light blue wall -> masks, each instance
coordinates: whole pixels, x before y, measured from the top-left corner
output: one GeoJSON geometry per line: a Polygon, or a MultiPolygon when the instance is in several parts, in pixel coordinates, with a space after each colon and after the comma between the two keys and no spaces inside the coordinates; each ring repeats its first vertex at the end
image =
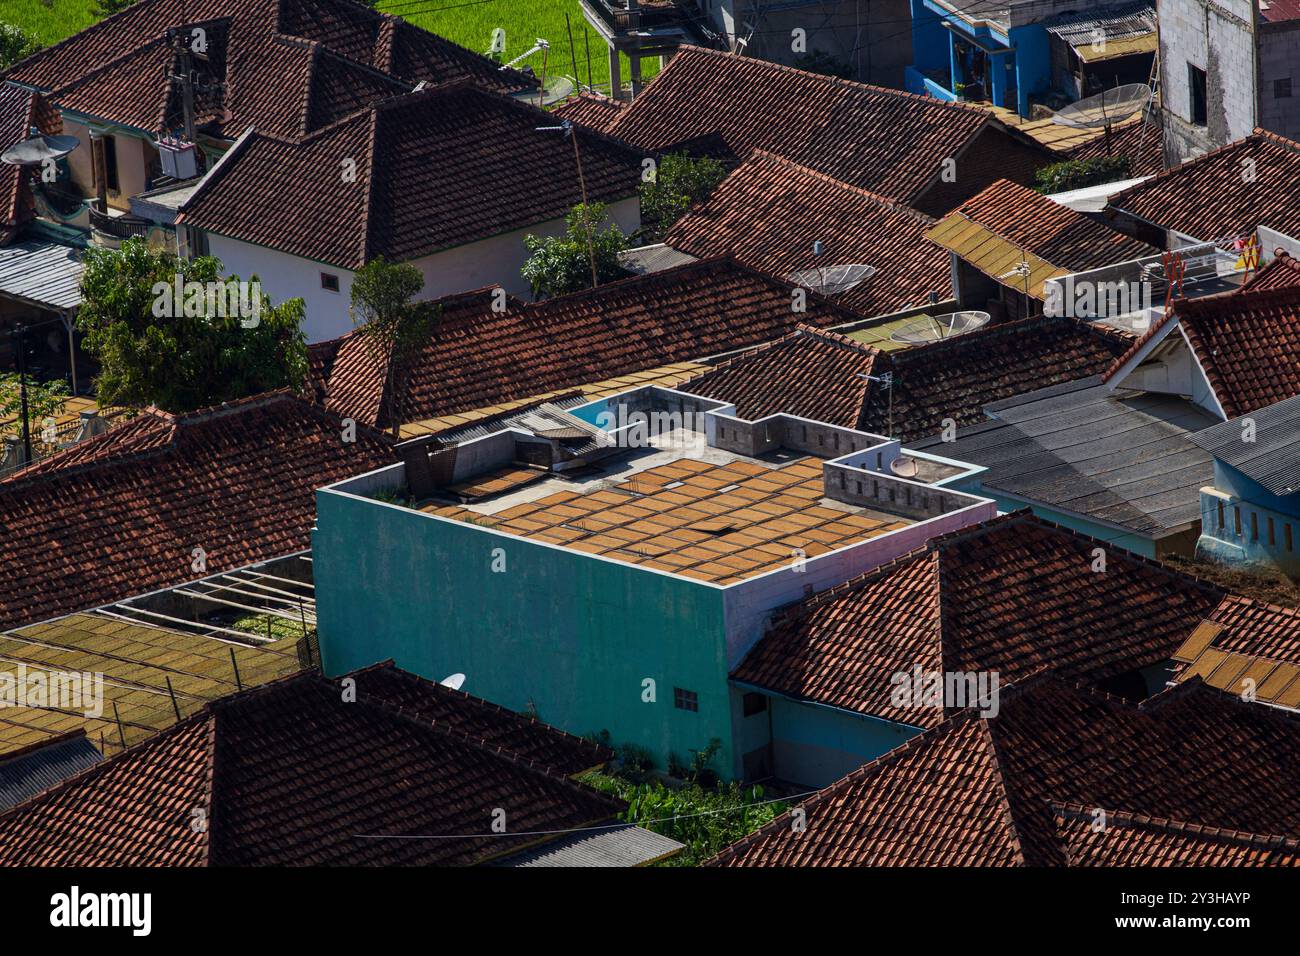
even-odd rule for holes
{"type": "Polygon", "coordinates": [[[1215,458],[1214,465],[1214,487],[1230,495],[1258,505],[1274,513],[1300,518],[1300,492],[1285,496],[1275,495],[1263,486],[1236,469],[1215,458]]]}
{"type": "Polygon", "coordinates": [[[776,776],[790,781],[816,787],[826,786],[865,763],[886,753],[919,733],[919,729],[841,710],[772,696],[769,700],[776,776]]]}
{"type": "Polygon", "coordinates": [[[437,518],[414,510],[326,490],[318,492],[313,555],[321,652],[324,670],[332,676],[391,657],[402,667],[437,681],[459,671],[468,675],[463,690],[521,712],[533,704],[540,719],[578,735],[609,729],[615,743],[632,742],[652,750],[662,768],[670,751],[685,760],[716,736],[724,745],[714,767],[726,777],[734,767],[722,592],[716,587],[494,532],[474,524],[437,518]],[[674,686],[698,693],[698,713],[674,707],[674,686]],[[656,681],[656,702],[642,702],[643,679],[656,681]],[[504,549],[506,572],[493,572],[494,548],[504,549]]]}

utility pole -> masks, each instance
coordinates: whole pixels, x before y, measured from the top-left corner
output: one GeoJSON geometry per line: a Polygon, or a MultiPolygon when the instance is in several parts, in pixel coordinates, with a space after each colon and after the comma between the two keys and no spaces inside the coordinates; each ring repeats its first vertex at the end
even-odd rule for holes
{"type": "Polygon", "coordinates": [[[588,202],[578,142],[576,129],[571,121],[566,119],[560,126],[546,127],[537,127],[537,131],[560,131],[572,140],[581,194],[583,219],[586,233],[593,289],[598,286],[598,279],[594,248],[593,234],[588,212],[588,202]]]}

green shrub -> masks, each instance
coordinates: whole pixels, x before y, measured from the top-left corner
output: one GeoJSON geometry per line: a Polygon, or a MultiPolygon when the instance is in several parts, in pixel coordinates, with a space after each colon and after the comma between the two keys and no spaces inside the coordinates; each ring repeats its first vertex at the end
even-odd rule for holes
{"type": "Polygon", "coordinates": [[[1098,157],[1081,160],[1068,160],[1047,166],[1036,172],[1037,191],[1044,194],[1050,194],[1089,187],[1128,178],[1132,166],[1128,156],[1098,157]]]}

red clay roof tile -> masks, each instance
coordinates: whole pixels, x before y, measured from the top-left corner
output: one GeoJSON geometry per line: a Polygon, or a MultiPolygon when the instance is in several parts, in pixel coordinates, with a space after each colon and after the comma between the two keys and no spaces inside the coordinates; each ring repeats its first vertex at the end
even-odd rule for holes
{"type": "Polygon", "coordinates": [[[600,764],[611,756],[607,751],[536,722],[496,712],[490,704],[404,675],[389,664],[360,672],[355,701],[345,701],[338,684],[312,671],[218,700],[169,729],[0,815],[0,864],[110,866],[475,864],[546,840],[529,832],[578,828],[612,818],[623,806],[619,801],[573,782],[555,765],[600,764]],[[374,835],[451,836],[482,833],[460,839],[362,839],[374,835]],[[505,810],[506,836],[492,834],[493,808],[505,810]],[[201,811],[206,827],[192,826],[201,811]]]}
{"type": "Polygon", "coordinates": [[[148,410],[137,419],[34,465],[0,483],[0,627],[7,628],[106,603],[203,576],[192,569],[192,549],[204,549],[208,574],[308,548],[315,515],[315,488],[395,461],[388,439],[361,427],[354,443],[344,443],[339,417],[282,391],[183,416],[148,410]]]}
{"type": "Polygon", "coordinates": [[[1109,207],[1127,212],[1153,223],[1206,242],[1244,235],[1263,225],[1293,235],[1300,232],[1300,204],[1295,203],[1295,184],[1300,177],[1300,143],[1258,128],[1252,135],[1184,163],[1110,197],[1109,207]]]}
{"type": "Polygon", "coordinates": [[[1101,680],[1167,660],[1224,593],[1206,583],[1116,549],[1108,549],[1106,572],[1093,571],[1097,541],[1018,512],[931,541],[927,547],[855,580],[806,600],[782,616],[733,671],[732,679],[797,698],[917,726],[934,727],[945,717],[942,709],[901,707],[892,702],[893,675],[913,671],[997,671],[1004,686],[1047,666],[1064,675],[1101,680]]]}
{"type": "MultiPolygon", "coordinates": [[[[711,866],[870,865],[1060,866],[1094,861],[1105,854],[1076,859],[1077,834],[1058,827],[1058,810],[1064,803],[1086,808],[1118,808],[1115,812],[1249,834],[1275,834],[1293,841],[1300,833],[1300,811],[1293,797],[1300,782],[1300,721],[1291,715],[1246,703],[1194,680],[1136,706],[1041,674],[1002,690],[998,716],[983,720],[975,709],[964,710],[819,792],[798,806],[807,824],[801,829],[792,826],[792,810],[717,855],[711,866]]],[[[1153,864],[1170,863],[1169,851],[1150,845],[1129,852],[1153,864]]],[[[1227,863],[1235,857],[1202,852],[1199,859],[1227,863]]]]}
{"type": "Polygon", "coordinates": [[[877,270],[869,279],[832,299],[867,315],[879,315],[926,303],[931,292],[941,300],[950,298],[952,290],[948,256],[923,237],[933,221],[930,217],[766,152],[757,151],[728,176],[707,201],[693,209],[670,229],[663,240],[668,245],[701,258],[724,254],[780,277],[816,267],[865,262],[877,270]],[[822,241],[825,251],[816,261],[811,253],[814,241],[822,241]]]}
{"type": "Polygon", "coordinates": [[[1050,152],[1027,138],[1018,136],[982,109],[802,71],[758,59],[685,45],[632,103],[606,128],[609,133],[646,150],[659,152],[684,147],[745,158],[754,149],[766,150],[841,181],[928,212],[942,212],[1000,176],[1031,182],[1033,169],[1052,161],[1050,152]],[[956,179],[942,183],[945,159],[956,161],[956,179]]]}

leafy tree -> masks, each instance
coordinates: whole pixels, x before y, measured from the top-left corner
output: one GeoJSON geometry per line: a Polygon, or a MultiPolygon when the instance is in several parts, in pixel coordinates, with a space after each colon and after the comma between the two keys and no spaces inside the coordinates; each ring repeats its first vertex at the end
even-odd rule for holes
{"type": "Polygon", "coordinates": [[[99,361],[102,371],[96,382],[100,404],[136,407],[152,404],[171,412],[188,411],[287,386],[300,387],[307,375],[307,350],[301,327],[305,304],[300,297],[275,305],[261,295],[256,275],[245,285],[237,276],[223,277],[221,261],[210,256],[189,260],[149,249],[140,239],[130,239],[119,250],[87,249],[81,290],[83,298],[77,321],[86,349],[99,361]],[[245,308],[230,308],[231,295],[242,300],[245,308]],[[184,295],[174,296],[178,282],[184,295]]]}
{"type": "Polygon", "coordinates": [[[41,44],[18,27],[7,23],[0,22],[0,70],[4,70],[23,59],[34,54],[42,48],[41,44]]]}
{"type": "Polygon", "coordinates": [[[382,413],[391,426],[394,436],[398,435],[400,423],[398,394],[403,388],[409,360],[427,339],[432,318],[427,309],[411,302],[424,286],[423,276],[417,268],[406,263],[387,263],[381,255],[365,265],[355,275],[351,289],[351,312],[354,323],[358,325],[375,361],[387,368],[382,413]]]}
{"type": "Polygon", "coordinates": [[[726,168],[717,160],[707,157],[693,158],[683,153],[665,155],[658,165],[654,182],[641,184],[640,200],[643,235],[650,241],[659,241],[672,225],[696,203],[707,199],[727,174],[726,168]]]}
{"type": "Polygon", "coordinates": [[[591,287],[592,271],[591,260],[594,254],[597,281],[604,284],[625,274],[617,257],[628,245],[627,239],[612,221],[602,232],[601,225],[606,220],[606,205],[595,203],[587,206],[577,205],[566,215],[566,233],[556,237],[525,236],[523,242],[530,256],[521,270],[523,277],[528,280],[536,297],[541,298],[566,294],[591,287]]]}
{"type": "MultiPolygon", "coordinates": [[[[41,383],[28,375],[26,379],[27,402],[28,408],[27,425],[33,443],[40,441],[46,419],[56,417],[62,411],[69,393],[68,385],[60,379],[41,383]]],[[[17,373],[0,373],[0,420],[7,421],[14,419],[12,434],[21,435],[22,431],[22,393],[20,377],[17,373]]]]}

